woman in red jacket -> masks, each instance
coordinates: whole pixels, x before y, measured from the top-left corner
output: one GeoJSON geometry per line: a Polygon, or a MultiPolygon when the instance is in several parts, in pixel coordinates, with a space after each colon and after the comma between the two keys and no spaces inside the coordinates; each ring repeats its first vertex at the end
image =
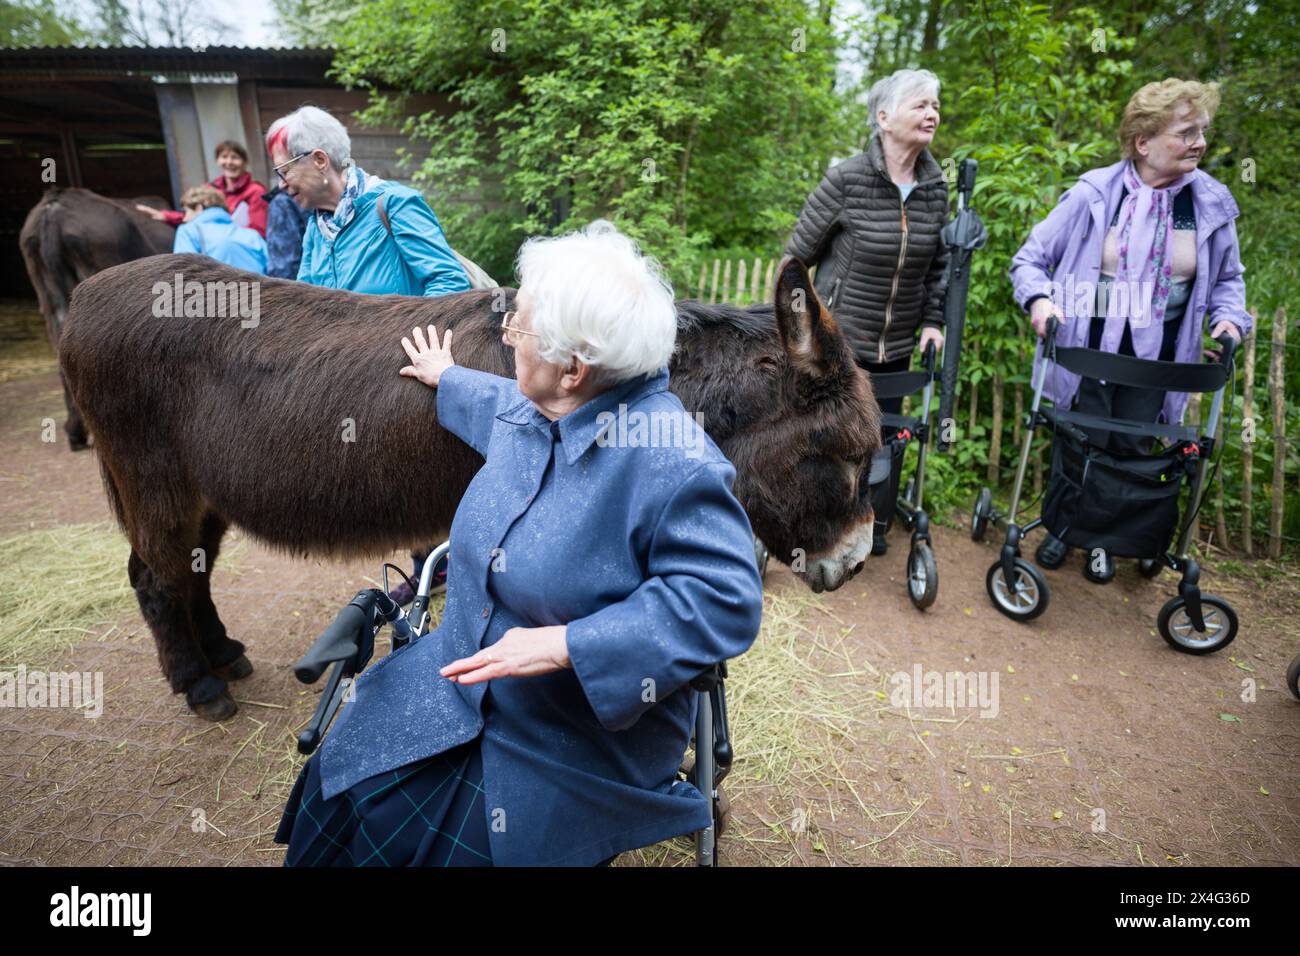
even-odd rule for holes
{"type": "MultiPolygon", "coordinates": [[[[237,225],[245,225],[265,237],[267,218],[267,204],[263,197],[266,187],[255,181],[247,170],[248,153],[241,144],[228,140],[218,144],[214,152],[215,158],[223,173],[211,181],[211,185],[223,193],[228,211],[237,225]]],[[[155,219],[177,226],[184,220],[184,212],[160,210],[137,204],[136,208],[155,219]]]]}

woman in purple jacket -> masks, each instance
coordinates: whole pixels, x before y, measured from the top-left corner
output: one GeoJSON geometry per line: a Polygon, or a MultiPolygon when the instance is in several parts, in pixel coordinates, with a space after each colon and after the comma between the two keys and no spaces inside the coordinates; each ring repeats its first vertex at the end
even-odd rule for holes
{"type": "MultiPolygon", "coordinates": [[[[1238,342],[1250,329],[1235,223],[1239,210],[1227,187],[1196,167],[1205,153],[1210,120],[1219,104],[1218,85],[1170,79],[1145,85],[1132,96],[1125,110],[1120,131],[1123,160],[1085,173],[1036,228],[1014,258],[1010,273],[1017,303],[1028,312],[1039,336],[1045,335],[1049,316],[1058,319],[1056,343],[1064,347],[1086,347],[1153,360],[1195,363],[1200,358],[1203,331],[1208,325],[1214,338],[1227,333],[1238,342]]],[[[1043,393],[1056,404],[1092,415],[1180,423],[1189,395],[1179,392],[1157,392],[1086,379],[1052,366],[1043,393]]],[[[1094,429],[1089,438],[1098,446],[1120,454],[1145,453],[1150,441],[1094,429]]],[[[1042,567],[1057,568],[1064,561],[1068,547],[1050,534],[1036,552],[1042,567]]],[[[1113,561],[1103,549],[1084,564],[1084,574],[1101,584],[1114,577],[1113,561]]]]}

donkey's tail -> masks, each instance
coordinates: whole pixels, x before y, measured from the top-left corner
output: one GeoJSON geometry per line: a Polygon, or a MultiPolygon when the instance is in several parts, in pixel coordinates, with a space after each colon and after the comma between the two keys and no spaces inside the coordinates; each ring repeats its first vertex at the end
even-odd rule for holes
{"type": "Polygon", "coordinates": [[[57,348],[63,321],[68,309],[70,290],[60,278],[63,268],[61,257],[60,227],[57,216],[57,195],[46,194],[29,229],[25,229],[20,237],[20,246],[31,282],[36,292],[42,312],[46,320],[47,330],[51,343],[57,348]]]}

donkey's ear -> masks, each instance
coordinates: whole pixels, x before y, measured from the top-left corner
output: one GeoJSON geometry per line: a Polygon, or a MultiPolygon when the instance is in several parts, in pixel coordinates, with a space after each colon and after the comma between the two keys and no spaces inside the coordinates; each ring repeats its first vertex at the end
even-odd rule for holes
{"type": "Polygon", "coordinates": [[[818,298],[806,267],[798,258],[788,256],[779,264],[775,298],[776,323],[784,346],[792,366],[810,375],[819,375],[826,371],[827,363],[838,354],[837,344],[838,328],[818,298]]]}

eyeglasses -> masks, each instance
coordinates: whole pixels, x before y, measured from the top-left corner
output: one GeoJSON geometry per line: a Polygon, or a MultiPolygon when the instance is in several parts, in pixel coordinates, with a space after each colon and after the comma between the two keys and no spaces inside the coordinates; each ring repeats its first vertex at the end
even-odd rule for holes
{"type": "Polygon", "coordinates": [[[287,179],[281,170],[295,163],[309,154],[310,151],[298,154],[285,162],[274,167],[273,170],[282,183],[287,186],[287,179]]]}
{"type": "Polygon", "coordinates": [[[520,340],[519,335],[530,335],[540,337],[540,333],[533,332],[529,330],[519,328],[511,324],[511,320],[517,313],[514,309],[505,313],[503,319],[502,327],[506,344],[512,347],[518,345],[520,340]]]}
{"type": "Polygon", "coordinates": [[[1189,147],[1195,145],[1203,135],[1207,142],[1213,131],[1211,127],[1207,126],[1203,128],[1192,127],[1192,129],[1181,132],[1171,132],[1167,134],[1180,138],[1185,147],[1189,147]]]}

